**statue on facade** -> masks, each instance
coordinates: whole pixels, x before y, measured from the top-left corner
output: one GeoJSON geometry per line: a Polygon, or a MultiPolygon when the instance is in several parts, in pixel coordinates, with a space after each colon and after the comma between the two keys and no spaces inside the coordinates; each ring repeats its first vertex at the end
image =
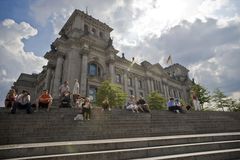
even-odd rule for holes
{"type": "Polygon", "coordinates": [[[50,47],[51,47],[51,51],[56,52],[57,50],[58,49],[54,46],[53,42],[50,47]]]}
{"type": "Polygon", "coordinates": [[[113,40],[112,38],[109,38],[108,43],[108,47],[112,46],[113,40]]]}

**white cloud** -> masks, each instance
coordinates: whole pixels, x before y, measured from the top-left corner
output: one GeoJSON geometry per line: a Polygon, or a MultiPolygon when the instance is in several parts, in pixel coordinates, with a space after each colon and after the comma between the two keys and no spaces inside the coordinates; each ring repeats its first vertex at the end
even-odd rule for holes
{"type": "Polygon", "coordinates": [[[229,6],[229,2],[230,4],[229,0],[206,0],[202,2],[198,9],[198,12],[199,10],[200,14],[205,15],[209,15],[207,16],[214,15],[215,12],[223,8],[224,7],[225,7],[229,6]]]}
{"type": "Polygon", "coordinates": [[[95,0],[90,1],[84,0],[73,0],[70,2],[67,0],[41,0],[33,3],[30,8],[36,20],[44,24],[51,22],[56,35],[74,9],[84,10],[88,6],[89,14],[109,25],[114,29],[111,36],[114,36],[114,44],[117,49],[125,53],[126,58],[137,57],[148,60],[153,63],[159,62],[163,65],[168,55],[172,54],[173,61],[183,64],[190,69],[192,75],[201,83],[211,89],[218,87],[222,88],[229,94],[240,89],[238,82],[240,81],[238,74],[240,67],[235,59],[232,63],[232,57],[239,58],[239,38],[240,6],[238,1],[222,0],[149,0],[116,1],[108,0],[100,2],[95,0]]]}
{"type": "Polygon", "coordinates": [[[231,94],[231,98],[235,99],[236,100],[240,100],[240,91],[238,92],[234,92],[231,94]]]}
{"type": "Polygon", "coordinates": [[[6,19],[0,23],[0,57],[1,55],[0,64],[0,83],[1,93],[0,97],[1,101],[12,84],[18,77],[22,72],[26,73],[30,73],[37,72],[41,71],[43,65],[47,63],[45,59],[41,57],[37,57],[33,52],[28,52],[24,50],[24,44],[23,39],[28,39],[31,37],[35,36],[37,34],[37,30],[34,28],[29,24],[25,22],[17,23],[14,20],[10,19],[6,19]]]}

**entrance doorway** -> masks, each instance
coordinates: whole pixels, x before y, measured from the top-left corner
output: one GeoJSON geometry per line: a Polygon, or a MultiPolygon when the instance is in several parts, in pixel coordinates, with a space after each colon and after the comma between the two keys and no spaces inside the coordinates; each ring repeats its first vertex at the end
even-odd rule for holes
{"type": "Polygon", "coordinates": [[[97,87],[95,86],[89,86],[88,95],[88,96],[92,102],[96,102],[96,101],[97,87]]]}

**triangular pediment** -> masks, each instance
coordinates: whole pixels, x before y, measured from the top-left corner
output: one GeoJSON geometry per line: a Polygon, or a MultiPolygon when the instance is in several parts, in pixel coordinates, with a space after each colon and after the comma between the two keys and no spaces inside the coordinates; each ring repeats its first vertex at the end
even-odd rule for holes
{"type": "Polygon", "coordinates": [[[167,75],[162,66],[158,63],[157,63],[153,65],[149,68],[149,70],[157,73],[161,75],[167,75]]]}

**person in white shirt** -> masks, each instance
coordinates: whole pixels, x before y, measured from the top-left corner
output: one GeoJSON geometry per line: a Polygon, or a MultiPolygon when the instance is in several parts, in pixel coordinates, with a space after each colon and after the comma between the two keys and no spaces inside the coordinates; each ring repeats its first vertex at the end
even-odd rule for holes
{"type": "Polygon", "coordinates": [[[64,96],[65,92],[70,92],[70,87],[69,89],[68,81],[65,81],[64,84],[62,84],[59,88],[60,98],[64,96]]]}
{"type": "Polygon", "coordinates": [[[71,93],[75,94],[79,94],[79,83],[77,79],[75,79],[75,83],[73,88],[73,92],[71,93]]]}
{"type": "Polygon", "coordinates": [[[16,100],[12,108],[11,113],[13,114],[17,113],[16,112],[17,107],[19,109],[26,109],[26,110],[28,114],[32,113],[30,99],[30,94],[25,90],[23,90],[21,94],[17,96],[16,100]]]}
{"type": "Polygon", "coordinates": [[[139,110],[138,112],[138,107],[136,103],[135,97],[132,95],[131,95],[127,104],[126,108],[127,110],[131,110],[133,112],[137,112],[138,114],[139,110]]]}
{"type": "Polygon", "coordinates": [[[73,95],[73,99],[74,105],[76,103],[76,99],[77,99],[79,95],[80,97],[79,90],[79,83],[77,79],[75,79],[75,83],[73,89],[73,93],[72,91],[73,95]]]}
{"type": "Polygon", "coordinates": [[[201,109],[201,108],[198,98],[194,92],[192,95],[193,104],[196,111],[200,111],[201,109]]]}

